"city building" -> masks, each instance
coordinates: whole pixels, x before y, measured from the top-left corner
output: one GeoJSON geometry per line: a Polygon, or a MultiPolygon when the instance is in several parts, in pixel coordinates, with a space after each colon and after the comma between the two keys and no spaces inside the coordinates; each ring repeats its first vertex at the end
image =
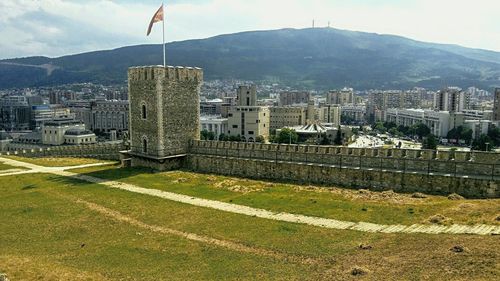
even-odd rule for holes
{"type": "Polygon", "coordinates": [[[256,105],[257,103],[256,90],[255,86],[240,86],[237,91],[238,96],[237,105],[231,108],[228,114],[228,128],[227,135],[240,136],[242,139],[250,142],[255,141],[257,137],[261,136],[268,140],[269,135],[270,119],[270,112],[268,107],[261,107],[256,105]]]}
{"type": "MultiPolygon", "coordinates": [[[[129,124],[129,102],[125,100],[115,100],[111,101],[96,101],[91,103],[91,121],[90,126],[86,127],[96,133],[108,133],[111,131],[115,131],[120,134],[121,133],[128,130],[129,124]]],[[[86,121],[87,119],[81,120],[86,121]]]]}
{"type": "Polygon", "coordinates": [[[474,139],[478,139],[482,134],[488,134],[489,129],[492,127],[492,123],[494,123],[490,120],[465,120],[463,126],[467,128],[472,130],[474,139]]]}
{"type": "Polygon", "coordinates": [[[369,93],[368,100],[366,108],[366,119],[371,122],[375,121],[379,121],[383,118],[384,112],[388,109],[394,108],[401,109],[415,109],[422,108],[425,102],[424,95],[426,93],[424,89],[420,88],[416,88],[408,91],[393,90],[383,91],[373,91],[369,93]]]}
{"type": "Polygon", "coordinates": [[[213,132],[215,135],[216,139],[220,139],[219,138],[222,134],[226,134],[228,130],[228,119],[220,116],[213,116],[201,115],[200,118],[200,123],[201,127],[200,130],[203,131],[213,132]]]}
{"type": "MultiPolygon", "coordinates": [[[[338,130],[339,126],[334,126],[331,124],[323,124],[314,123],[301,126],[286,127],[293,130],[297,133],[298,137],[298,142],[303,143],[320,144],[325,135],[332,145],[337,135],[338,130]]],[[[353,136],[352,129],[347,126],[341,126],[341,139],[344,145],[353,140],[353,136]]],[[[275,132],[278,134],[280,133],[281,129],[279,129],[275,132]]]]}
{"type": "Polygon", "coordinates": [[[463,91],[459,88],[455,87],[448,87],[448,88],[438,91],[435,95],[434,101],[435,109],[440,111],[459,112],[463,111],[465,109],[469,109],[470,107],[471,94],[469,92],[463,91]]]}
{"type": "Polygon", "coordinates": [[[223,99],[217,98],[217,99],[202,101],[200,103],[200,111],[201,115],[219,115],[227,119],[227,115],[231,106],[236,105],[235,102],[236,102],[235,97],[224,97],[223,99]]]}
{"type": "Polygon", "coordinates": [[[500,121],[500,88],[496,88],[494,94],[494,98],[493,115],[493,121],[500,121]]]}
{"type": "Polygon", "coordinates": [[[304,92],[293,91],[289,92],[281,92],[279,95],[279,100],[278,105],[281,106],[302,105],[307,104],[311,99],[311,93],[309,92],[304,92]]]}
{"type": "Polygon", "coordinates": [[[321,106],[317,109],[318,113],[318,117],[317,120],[321,123],[326,123],[331,124],[335,127],[339,126],[341,123],[341,108],[339,105],[335,104],[331,105],[332,104],[328,104],[326,105],[321,106]]]}
{"type": "Polygon", "coordinates": [[[65,137],[65,133],[69,130],[85,130],[85,124],[79,121],[72,119],[63,119],[59,120],[54,120],[45,122],[42,126],[41,133],[41,140],[42,144],[47,145],[60,145],[64,144],[66,140],[65,137]]]}
{"type": "Polygon", "coordinates": [[[303,106],[285,106],[281,107],[269,107],[270,113],[270,130],[273,131],[286,127],[289,127],[301,125],[305,125],[306,119],[306,108],[303,106]]]}
{"type": "Polygon", "coordinates": [[[14,131],[29,130],[30,128],[31,110],[26,96],[4,96],[0,101],[0,129],[8,131],[14,131]]]}
{"type": "Polygon", "coordinates": [[[72,145],[76,145],[93,144],[97,142],[96,137],[96,136],[92,131],[80,128],[76,129],[71,129],[67,130],[64,134],[64,143],[67,144],[72,145]]]}
{"type": "Polygon", "coordinates": [[[491,110],[479,110],[465,109],[460,113],[463,113],[465,119],[468,120],[493,120],[493,111],[491,110]]]}
{"type": "Polygon", "coordinates": [[[92,116],[92,101],[86,100],[82,100],[74,101],[74,100],[66,103],[66,105],[70,110],[70,111],[74,116],[75,120],[81,121],[85,124],[87,129],[91,129],[93,121],[92,116]]]}
{"type": "Polygon", "coordinates": [[[31,129],[38,129],[42,127],[43,123],[49,121],[59,119],[74,119],[75,115],[71,111],[70,109],[59,105],[39,105],[31,107],[31,129]]]}
{"type": "Polygon", "coordinates": [[[6,151],[9,145],[12,141],[13,139],[8,133],[4,131],[0,131],[0,152],[2,151],[6,151]]]}
{"type": "Polygon", "coordinates": [[[344,88],[340,90],[333,90],[327,93],[326,103],[329,104],[339,104],[337,105],[353,104],[355,103],[354,90],[351,88],[344,88]]]}
{"type": "Polygon", "coordinates": [[[395,124],[409,127],[417,124],[422,123],[428,126],[433,134],[439,137],[446,137],[450,130],[464,124],[463,114],[451,114],[447,111],[438,111],[418,109],[388,109],[385,113],[385,122],[394,122],[395,124]]]}
{"type": "Polygon", "coordinates": [[[340,108],[342,119],[343,117],[343,122],[351,124],[362,124],[366,123],[366,106],[364,105],[355,105],[351,104],[349,105],[345,105],[340,108]]]}

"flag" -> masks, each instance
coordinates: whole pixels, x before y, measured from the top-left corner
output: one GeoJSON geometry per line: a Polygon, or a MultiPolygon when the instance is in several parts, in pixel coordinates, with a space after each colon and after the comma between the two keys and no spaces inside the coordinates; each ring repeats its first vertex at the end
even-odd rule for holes
{"type": "Polygon", "coordinates": [[[159,22],[164,20],[164,18],[163,3],[161,6],[154,15],[151,20],[148,28],[147,35],[148,36],[150,34],[154,23],[159,22]]]}

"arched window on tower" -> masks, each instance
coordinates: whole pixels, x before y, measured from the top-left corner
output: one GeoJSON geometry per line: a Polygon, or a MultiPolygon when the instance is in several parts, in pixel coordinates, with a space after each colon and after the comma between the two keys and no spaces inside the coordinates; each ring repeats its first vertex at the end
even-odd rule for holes
{"type": "Polygon", "coordinates": [[[142,119],[147,119],[147,112],[146,105],[142,105],[142,119]]]}
{"type": "Polygon", "coordinates": [[[143,141],[143,153],[145,153],[145,155],[148,151],[148,143],[146,138],[144,138],[143,141]]]}

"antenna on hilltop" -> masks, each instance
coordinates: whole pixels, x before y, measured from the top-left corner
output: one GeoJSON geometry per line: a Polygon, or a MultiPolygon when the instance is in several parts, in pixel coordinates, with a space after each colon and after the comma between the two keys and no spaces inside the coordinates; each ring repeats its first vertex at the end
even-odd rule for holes
{"type": "Polygon", "coordinates": [[[330,21],[328,21],[328,28],[330,28],[330,21]]]}
{"type": "Polygon", "coordinates": [[[313,18],[312,24],[312,28],[315,28],[315,20],[313,18]]]}

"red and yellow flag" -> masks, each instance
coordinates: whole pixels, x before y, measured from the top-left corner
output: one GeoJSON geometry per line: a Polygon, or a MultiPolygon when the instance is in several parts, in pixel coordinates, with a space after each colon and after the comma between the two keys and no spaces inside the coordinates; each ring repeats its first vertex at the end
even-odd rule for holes
{"type": "Polygon", "coordinates": [[[164,20],[164,18],[163,3],[161,6],[156,12],[152,18],[149,25],[147,33],[147,37],[150,34],[154,23],[159,22],[164,20]]]}

